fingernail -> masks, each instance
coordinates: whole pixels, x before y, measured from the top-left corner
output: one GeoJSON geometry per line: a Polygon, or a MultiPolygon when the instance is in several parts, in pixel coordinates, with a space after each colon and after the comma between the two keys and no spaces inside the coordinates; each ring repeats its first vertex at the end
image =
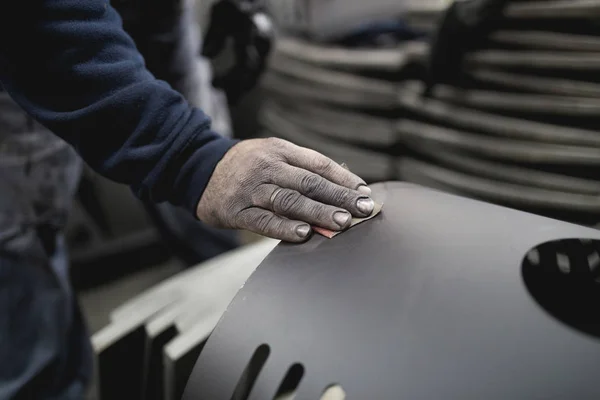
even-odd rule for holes
{"type": "Polygon", "coordinates": [[[368,198],[359,198],[357,202],[357,208],[362,212],[365,214],[370,215],[372,212],[374,208],[374,202],[372,199],[368,198]]]}
{"type": "Polygon", "coordinates": [[[367,195],[371,195],[372,191],[368,186],[364,185],[360,185],[357,189],[360,193],[367,195]]]}
{"type": "Polygon", "coordinates": [[[342,228],[345,228],[350,219],[350,214],[346,212],[340,211],[334,213],[333,218],[336,223],[342,228]]]}
{"type": "Polygon", "coordinates": [[[310,226],[308,225],[301,225],[296,228],[296,232],[301,238],[307,237],[311,230],[310,226]]]}
{"type": "Polygon", "coordinates": [[[341,167],[349,171],[349,168],[346,163],[344,163],[344,162],[340,164],[341,167]]]}

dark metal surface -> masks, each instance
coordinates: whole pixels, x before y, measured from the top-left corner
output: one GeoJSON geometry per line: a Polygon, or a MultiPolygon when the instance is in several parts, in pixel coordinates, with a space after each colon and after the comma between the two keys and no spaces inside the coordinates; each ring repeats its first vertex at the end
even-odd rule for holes
{"type": "Polygon", "coordinates": [[[349,110],[327,107],[323,105],[317,106],[309,102],[295,101],[291,102],[280,99],[266,101],[262,110],[263,114],[275,114],[281,117],[305,130],[319,134],[328,138],[361,145],[376,146],[385,148],[394,145],[397,141],[397,135],[395,131],[395,119],[391,119],[357,113],[349,110]]]}
{"type": "Polygon", "coordinates": [[[589,179],[583,179],[567,175],[546,172],[531,168],[520,166],[507,165],[503,163],[480,158],[476,155],[472,155],[462,152],[454,152],[449,149],[435,146],[419,146],[418,151],[444,166],[476,176],[505,182],[523,185],[529,188],[538,188],[556,190],[573,194],[586,194],[600,197],[600,182],[589,179]]]}
{"type": "Polygon", "coordinates": [[[506,15],[510,18],[552,18],[556,19],[561,18],[590,18],[600,16],[600,3],[594,1],[584,0],[558,0],[542,1],[539,0],[535,1],[522,1],[514,2],[507,8],[506,15]]]}
{"type": "Polygon", "coordinates": [[[476,69],[465,72],[476,81],[487,84],[493,85],[494,87],[531,93],[547,94],[555,96],[568,96],[596,98],[600,97],[600,87],[597,83],[557,78],[546,78],[531,74],[520,74],[490,69],[476,69]]]}
{"type": "Polygon", "coordinates": [[[594,36],[569,34],[559,32],[545,31],[524,31],[498,31],[491,34],[489,38],[494,43],[505,45],[511,45],[526,48],[532,48],[568,51],[591,51],[595,52],[600,51],[600,40],[594,36]]]}
{"type": "Polygon", "coordinates": [[[543,94],[532,94],[510,93],[473,89],[465,90],[457,87],[440,85],[434,89],[432,94],[434,98],[448,102],[461,104],[478,109],[494,110],[500,112],[514,112],[531,115],[559,115],[575,117],[597,117],[600,113],[600,100],[593,98],[555,96],[543,94]]]}
{"type": "Polygon", "coordinates": [[[537,209],[568,210],[597,216],[600,212],[600,198],[597,194],[593,195],[568,192],[519,184],[481,177],[479,172],[475,176],[425,162],[406,158],[399,162],[399,168],[403,176],[413,182],[454,193],[520,208],[527,207],[533,207],[537,209]]]}
{"type": "Polygon", "coordinates": [[[530,164],[552,163],[587,166],[595,169],[600,163],[600,152],[598,148],[579,146],[550,144],[531,141],[526,141],[503,139],[455,130],[411,120],[401,120],[397,125],[398,132],[407,143],[443,145],[451,148],[468,151],[494,159],[517,161],[530,164]]]}
{"type": "Polygon", "coordinates": [[[477,110],[423,97],[419,95],[422,85],[417,84],[406,87],[399,97],[399,102],[402,108],[414,113],[422,119],[430,120],[436,124],[444,126],[453,126],[465,131],[477,131],[487,135],[505,138],[509,138],[546,143],[569,144],[600,148],[600,135],[595,131],[532,121],[526,119],[514,118],[484,112],[477,110]]]}
{"type": "Polygon", "coordinates": [[[392,183],[373,185],[374,198],[386,204],[382,213],[370,222],[330,240],[316,236],[304,245],[279,245],[258,268],[237,295],[206,344],[189,381],[183,399],[238,400],[272,400],[290,367],[299,362],[304,371],[294,400],[315,400],[330,384],[340,384],[351,399],[535,399],[600,399],[597,372],[600,367],[600,337],[582,333],[544,310],[531,295],[523,280],[523,260],[531,249],[543,243],[565,238],[586,238],[600,240],[599,231],[454,196],[408,184],[392,183]],[[256,349],[267,344],[269,352],[259,352],[265,362],[246,368],[256,349]],[[250,395],[231,397],[236,392],[250,395]],[[240,378],[245,388],[239,389],[240,378]]]}
{"type": "Polygon", "coordinates": [[[348,48],[311,42],[291,37],[282,37],[276,44],[276,55],[281,55],[310,64],[325,67],[351,71],[362,70],[369,70],[395,72],[405,67],[406,65],[424,58],[429,48],[426,42],[414,41],[408,41],[391,48],[348,48]]]}

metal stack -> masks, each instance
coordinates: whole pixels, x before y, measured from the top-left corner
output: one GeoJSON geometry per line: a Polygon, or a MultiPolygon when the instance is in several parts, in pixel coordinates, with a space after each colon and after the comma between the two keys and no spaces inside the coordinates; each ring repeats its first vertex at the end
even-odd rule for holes
{"type": "Polygon", "coordinates": [[[100,400],[126,399],[131,400],[179,400],[198,356],[205,342],[238,290],[254,270],[277,244],[277,240],[265,239],[257,243],[246,246],[210,260],[175,276],[122,305],[111,313],[111,323],[91,337],[96,357],[96,392],[91,395],[100,400]]]}
{"type": "MultiPolygon", "coordinates": [[[[499,28],[490,33],[485,46],[469,52],[463,60],[461,83],[439,85],[427,96],[423,95],[429,49],[428,41],[406,41],[387,48],[350,48],[289,36],[279,40],[262,84],[268,95],[260,117],[266,135],[275,135],[318,150],[340,162],[346,162],[352,170],[371,181],[402,179],[443,190],[566,220],[592,225],[600,223],[600,135],[597,131],[600,119],[600,26],[593,21],[600,13],[600,1],[582,0],[556,1],[515,1],[506,6],[499,28]]],[[[406,9],[402,16],[408,25],[431,31],[441,10],[406,9]]]]}

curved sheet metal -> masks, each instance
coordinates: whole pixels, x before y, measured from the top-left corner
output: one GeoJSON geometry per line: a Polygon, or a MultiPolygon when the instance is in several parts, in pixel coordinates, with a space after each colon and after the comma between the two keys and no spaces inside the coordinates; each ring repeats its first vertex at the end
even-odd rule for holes
{"type": "Polygon", "coordinates": [[[412,142],[418,144],[429,144],[442,145],[487,157],[491,159],[502,160],[533,164],[553,164],[584,165],[596,168],[600,165],[600,151],[596,148],[592,148],[580,146],[560,145],[503,139],[464,132],[410,120],[401,120],[396,127],[401,135],[403,142],[410,146],[412,142]]]}
{"type": "MultiPolygon", "coordinates": [[[[296,96],[324,102],[369,108],[391,109],[398,108],[398,96],[403,96],[403,93],[423,93],[423,84],[418,81],[410,81],[396,82],[364,77],[356,74],[331,70],[321,67],[316,67],[304,62],[290,59],[279,55],[272,61],[271,70],[263,80],[263,86],[269,90],[285,94],[289,92],[296,96]]],[[[594,88],[594,84],[585,89],[581,89],[577,82],[566,84],[556,80],[554,91],[578,91],[578,95],[567,96],[543,94],[527,94],[474,89],[463,89],[447,85],[437,85],[432,92],[433,98],[478,109],[524,113],[539,115],[560,115],[572,117],[597,117],[600,113],[600,98],[578,97],[583,92],[590,93],[594,88]]],[[[508,84],[513,80],[522,78],[510,76],[508,84]]],[[[528,85],[535,85],[537,81],[531,80],[528,85]]],[[[537,79],[538,86],[544,80],[537,79]]],[[[494,77],[498,81],[498,73],[494,77]]],[[[508,78],[504,73],[503,78],[508,78]]]]}
{"type": "MultiPolygon", "coordinates": [[[[569,96],[553,96],[545,94],[526,94],[474,89],[464,89],[447,85],[439,85],[434,88],[433,95],[436,99],[466,105],[473,108],[493,110],[501,112],[505,111],[533,115],[559,115],[573,117],[598,117],[600,113],[600,99],[569,96]]],[[[420,87],[420,82],[407,82],[406,86],[420,87]]],[[[401,93],[402,84],[399,89],[401,93]]]]}
{"type": "Polygon", "coordinates": [[[342,37],[355,30],[357,26],[366,23],[380,20],[391,16],[400,17],[412,12],[431,14],[444,9],[447,5],[447,0],[378,0],[367,2],[360,0],[331,0],[324,2],[310,2],[294,0],[266,0],[266,7],[281,32],[290,32],[315,39],[322,42],[329,41],[342,37]]]}
{"type": "Polygon", "coordinates": [[[478,81],[485,83],[491,83],[506,89],[516,90],[520,92],[525,91],[551,95],[572,97],[573,96],[583,97],[600,98],[600,85],[596,83],[591,82],[571,80],[556,78],[545,78],[530,74],[520,74],[490,69],[474,69],[466,72],[467,74],[478,81]]]}
{"type": "Polygon", "coordinates": [[[406,158],[400,161],[399,166],[400,176],[407,181],[422,184],[435,188],[482,199],[515,207],[525,207],[550,210],[573,211],[590,214],[600,215],[600,195],[581,194],[528,186],[475,176],[459,172],[424,162],[406,158]]]}
{"type": "Polygon", "coordinates": [[[537,70],[590,71],[594,71],[600,68],[600,53],[572,52],[556,52],[535,50],[521,51],[489,49],[490,50],[479,50],[469,54],[464,58],[469,66],[505,67],[509,67],[513,68],[518,67],[537,70]]]}
{"type": "Polygon", "coordinates": [[[489,39],[494,43],[522,46],[528,48],[539,49],[558,50],[571,52],[576,51],[582,52],[586,51],[595,52],[600,52],[600,38],[596,36],[579,35],[548,31],[515,31],[501,30],[490,34],[489,39]]]}
{"type": "Polygon", "coordinates": [[[395,102],[396,85],[388,81],[381,79],[369,78],[351,73],[338,71],[316,66],[281,55],[273,55],[269,70],[287,78],[283,83],[299,83],[304,86],[309,85],[328,90],[334,96],[336,91],[355,93],[356,98],[362,97],[365,104],[371,101],[378,101],[386,100],[392,104],[395,102]]]}
{"type": "Polygon", "coordinates": [[[531,249],[542,243],[565,238],[600,239],[599,231],[470,200],[408,184],[390,183],[373,186],[374,198],[386,205],[380,216],[331,240],[316,236],[303,245],[279,245],[258,268],[232,302],[203,349],[189,381],[183,399],[242,400],[273,399],[287,370],[294,364],[302,364],[304,373],[295,393],[295,400],[316,400],[330,384],[341,384],[349,399],[457,399],[600,398],[596,372],[600,367],[600,338],[580,333],[543,310],[529,293],[522,278],[522,262],[531,249]],[[247,389],[240,396],[232,396],[238,383],[247,389]],[[261,356],[248,363],[258,348],[261,356]]]}
{"type": "Polygon", "coordinates": [[[542,1],[539,0],[535,1],[527,1],[513,2],[506,10],[505,15],[509,18],[558,18],[562,19],[569,18],[596,18],[600,16],[600,3],[594,1],[584,0],[560,0],[542,1]]]}
{"type": "Polygon", "coordinates": [[[408,110],[424,118],[430,119],[437,124],[448,126],[454,126],[470,130],[474,130],[495,136],[544,143],[549,143],[590,146],[600,149],[600,133],[595,131],[581,129],[537,122],[524,119],[498,115],[488,112],[481,111],[435,99],[425,98],[421,95],[422,85],[415,83],[399,92],[399,101],[401,108],[408,110]]]}
{"type": "Polygon", "coordinates": [[[359,175],[368,181],[378,181],[390,179],[394,173],[394,164],[395,158],[382,153],[368,150],[345,143],[340,143],[317,135],[294,124],[285,118],[277,114],[274,110],[264,109],[261,119],[263,124],[271,136],[279,137],[290,141],[298,145],[318,150],[339,163],[345,162],[350,167],[352,171],[359,175]]]}
{"type": "Polygon", "coordinates": [[[289,78],[281,74],[276,74],[272,72],[267,72],[262,80],[262,86],[270,95],[274,95],[285,98],[295,98],[301,100],[306,100],[339,106],[352,107],[375,110],[392,110],[396,108],[396,93],[388,87],[384,91],[372,90],[355,90],[351,88],[343,86],[336,86],[332,88],[322,84],[313,84],[299,80],[289,78]]]}
{"type": "Polygon", "coordinates": [[[410,41],[395,48],[360,49],[353,49],[330,45],[321,44],[290,37],[283,37],[276,42],[275,52],[290,58],[301,60],[304,62],[331,68],[357,70],[375,70],[396,72],[400,70],[409,63],[419,60],[423,60],[427,54],[429,45],[425,42],[410,41]]]}
{"type": "Polygon", "coordinates": [[[473,155],[452,151],[446,148],[435,146],[410,146],[417,150],[419,154],[423,154],[445,165],[473,176],[487,178],[499,181],[523,185],[527,187],[555,190],[568,193],[600,196],[600,185],[599,181],[546,172],[535,169],[508,165],[504,163],[486,160],[473,155]]]}
{"type": "Polygon", "coordinates": [[[395,129],[395,120],[362,114],[357,111],[323,106],[317,107],[309,102],[295,101],[289,105],[283,99],[271,100],[266,101],[262,108],[263,112],[276,114],[296,125],[310,131],[332,139],[339,140],[343,143],[365,144],[384,147],[396,144],[397,136],[395,129]]]}

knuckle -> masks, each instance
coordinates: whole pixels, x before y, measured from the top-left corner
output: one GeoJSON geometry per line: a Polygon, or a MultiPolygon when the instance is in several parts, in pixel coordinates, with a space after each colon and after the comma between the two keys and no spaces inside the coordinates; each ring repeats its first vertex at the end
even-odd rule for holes
{"type": "Polygon", "coordinates": [[[275,224],[276,226],[276,217],[274,214],[268,213],[262,213],[254,222],[254,223],[257,229],[262,232],[268,232],[275,224]]]}
{"type": "Polygon", "coordinates": [[[249,202],[244,205],[246,206],[264,206],[273,194],[272,189],[269,188],[267,184],[263,183],[258,183],[255,189],[250,192],[249,197],[249,202]]]}
{"type": "Polygon", "coordinates": [[[269,162],[268,162],[263,165],[263,169],[262,174],[263,172],[264,176],[269,178],[269,181],[273,181],[277,176],[281,175],[282,168],[282,164],[281,161],[277,160],[269,160],[269,162]]]}
{"type": "Polygon", "coordinates": [[[276,176],[281,169],[281,160],[279,155],[267,150],[259,154],[257,154],[252,164],[251,171],[252,169],[252,174],[260,176],[269,177],[276,176]]]}
{"type": "Polygon", "coordinates": [[[324,156],[316,156],[312,161],[311,165],[313,170],[319,174],[323,174],[331,170],[333,166],[334,162],[330,159],[324,156]]]}
{"type": "Polygon", "coordinates": [[[240,198],[241,199],[237,199],[231,198],[232,199],[227,199],[223,200],[222,205],[222,214],[225,215],[234,215],[238,213],[241,208],[241,205],[244,204],[244,200],[240,198]]]}
{"type": "Polygon", "coordinates": [[[302,192],[309,196],[312,196],[320,193],[324,191],[325,187],[325,183],[324,179],[319,176],[315,174],[308,174],[301,178],[300,185],[302,192]]]}
{"type": "Polygon", "coordinates": [[[286,141],[282,139],[275,137],[271,137],[264,139],[266,140],[266,144],[270,147],[277,148],[283,148],[285,145],[286,141]]]}
{"type": "Polygon", "coordinates": [[[328,207],[323,204],[315,204],[310,207],[309,211],[309,215],[312,215],[317,219],[321,221],[326,220],[330,220],[331,218],[332,213],[330,211],[328,207]]]}
{"type": "Polygon", "coordinates": [[[272,166],[272,160],[268,155],[262,154],[256,157],[254,162],[253,165],[256,170],[266,170],[271,168],[272,166]]]}
{"type": "Polygon", "coordinates": [[[271,182],[277,175],[279,169],[278,161],[267,155],[262,155],[257,157],[249,171],[246,172],[247,175],[252,176],[253,180],[260,183],[271,182]]]}
{"type": "Polygon", "coordinates": [[[332,196],[334,202],[339,205],[342,206],[347,206],[353,203],[354,197],[350,190],[340,189],[339,190],[335,190],[332,196]]]}
{"type": "Polygon", "coordinates": [[[300,193],[290,190],[282,190],[278,192],[273,200],[273,205],[276,212],[289,213],[298,207],[301,197],[300,193]]]}

